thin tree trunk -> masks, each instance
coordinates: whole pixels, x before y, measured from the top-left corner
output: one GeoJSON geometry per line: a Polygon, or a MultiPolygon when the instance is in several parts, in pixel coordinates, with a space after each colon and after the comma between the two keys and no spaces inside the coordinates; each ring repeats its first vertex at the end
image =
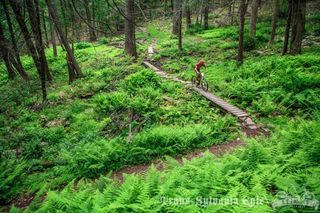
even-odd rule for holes
{"type": "Polygon", "coordinates": [[[5,0],[4,0],[0,2],[2,2],[3,8],[4,9],[7,21],[8,28],[10,33],[11,40],[13,48],[13,51],[16,62],[15,66],[17,71],[24,80],[27,81],[29,80],[29,76],[28,75],[24,69],[21,62],[17,45],[15,37],[9,12],[7,7],[6,2],[5,0]]]}
{"type": "Polygon", "coordinates": [[[185,3],[185,8],[186,24],[186,29],[188,30],[190,29],[191,21],[191,15],[190,4],[190,0],[186,0],[185,3]]]}
{"type": "MultiPolygon", "coordinates": [[[[44,75],[46,80],[51,81],[52,77],[49,71],[48,65],[45,54],[42,36],[41,29],[40,17],[38,0],[27,0],[26,3],[32,30],[35,39],[35,45],[38,55],[40,62],[41,70],[44,71],[45,75],[44,75]]],[[[41,79],[43,76],[40,75],[41,79]]]]}
{"type": "Polygon", "coordinates": [[[173,21],[172,34],[176,36],[178,36],[179,32],[179,13],[180,15],[179,10],[179,0],[173,0],[173,21]]]}
{"type": "Polygon", "coordinates": [[[41,10],[41,14],[43,27],[45,38],[45,46],[48,47],[49,47],[49,43],[47,29],[45,17],[45,13],[44,10],[41,10]]]}
{"type": "Polygon", "coordinates": [[[272,45],[273,45],[274,40],[276,32],[277,25],[280,9],[280,0],[274,0],[274,11],[272,21],[272,27],[270,37],[269,44],[272,45]]]}
{"type": "Polygon", "coordinates": [[[303,37],[305,30],[305,25],[306,5],[306,0],[298,0],[293,2],[292,13],[292,27],[291,36],[290,49],[289,53],[293,55],[299,54],[301,53],[301,49],[303,37]]]}
{"type": "Polygon", "coordinates": [[[92,29],[94,33],[95,39],[97,39],[97,32],[94,31],[94,30],[96,27],[96,23],[95,8],[95,0],[92,0],[92,6],[91,4],[92,8],[92,28],[94,29],[92,29]]]}
{"type": "Polygon", "coordinates": [[[208,24],[209,14],[209,1],[207,0],[204,1],[203,17],[204,25],[204,29],[207,30],[209,26],[208,24]]]}
{"type": "Polygon", "coordinates": [[[232,11],[233,0],[229,0],[228,3],[228,12],[227,17],[228,15],[227,19],[230,20],[230,24],[232,24],[232,14],[233,16],[232,11]]]}
{"type": "Polygon", "coordinates": [[[250,36],[254,38],[256,35],[256,25],[258,13],[258,11],[261,0],[253,0],[251,4],[251,10],[250,27],[250,36]]]}
{"type": "Polygon", "coordinates": [[[71,24],[72,34],[71,38],[72,44],[73,45],[75,38],[75,27],[76,21],[75,17],[74,8],[73,9],[72,4],[69,0],[68,4],[70,12],[71,20],[71,24]]]}
{"type": "Polygon", "coordinates": [[[63,22],[60,23],[63,24],[64,29],[66,38],[68,39],[68,28],[66,22],[66,17],[65,8],[64,10],[65,6],[63,2],[63,0],[61,0],[59,1],[60,5],[60,9],[62,14],[63,22]]]}
{"type": "Polygon", "coordinates": [[[15,78],[16,74],[10,65],[9,54],[7,41],[6,43],[5,38],[1,22],[0,23],[0,49],[1,57],[5,63],[6,68],[8,73],[8,78],[12,80],[13,79],[15,78]]]}
{"type": "Polygon", "coordinates": [[[51,42],[53,51],[53,56],[56,57],[58,56],[57,51],[56,40],[55,36],[55,32],[52,21],[50,21],[50,28],[51,40],[50,38],[51,42]]]}
{"type": "Polygon", "coordinates": [[[288,44],[290,33],[291,24],[292,10],[292,0],[288,0],[288,13],[286,26],[284,36],[284,43],[282,53],[282,55],[286,54],[288,49],[288,44]]]}
{"type": "MultiPolygon", "coordinates": [[[[84,5],[86,13],[87,19],[91,26],[93,26],[93,21],[91,15],[90,9],[89,8],[89,4],[90,4],[89,0],[84,0],[84,5]]],[[[96,36],[94,30],[93,31],[92,27],[88,27],[89,31],[90,41],[94,41],[96,40],[96,36]]]]}
{"type": "Polygon", "coordinates": [[[51,0],[46,0],[47,5],[48,7],[49,13],[54,23],[56,29],[59,34],[62,44],[67,52],[67,53],[71,60],[74,66],[74,70],[77,77],[82,77],[83,75],[81,70],[73,54],[67,39],[65,34],[63,30],[62,29],[59,18],[56,12],[57,10],[55,5],[53,1],[51,0]]]}
{"type": "Polygon", "coordinates": [[[40,76],[41,71],[41,67],[38,55],[35,47],[31,38],[30,32],[29,32],[27,27],[24,21],[24,17],[22,14],[21,5],[16,1],[18,0],[13,0],[9,1],[11,7],[12,7],[14,14],[22,33],[27,45],[28,49],[35,64],[38,72],[40,76]]]}
{"type": "Polygon", "coordinates": [[[27,8],[29,15],[31,26],[35,39],[35,44],[40,61],[40,66],[41,70],[40,73],[40,77],[42,88],[42,95],[43,101],[47,101],[46,82],[46,76],[48,80],[51,76],[46,74],[50,72],[48,72],[48,66],[44,50],[44,45],[43,45],[41,29],[40,25],[40,21],[39,6],[37,0],[29,0],[27,1],[26,2],[27,8]]]}
{"type": "Polygon", "coordinates": [[[182,51],[182,0],[177,0],[178,2],[178,13],[179,11],[178,18],[178,47],[179,51],[182,51]]]}
{"type": "Polygon", "coordinates": [[[240,24],[239,31],[239,43],[238,52],[237,61],[241,64],[243,63],[243,59],[244,43],[244,24],[245,20],[246,6],[246,0],[242,0],[240,1],[239,22],[239,26],[240,24]]]}
{"type": "Polygon", "coordinates": [[[235,0],[232,0],[232,11],[231,20],[231,24],[235,23],[234,22],[234,16],[235,4],[235,0]]]}
{"type": "Polygon", "coordinates": [[[134,12],[134,0],[126,0],[125,17],[125,52],[135,58],[137,58],[136,45],[135,31],[134,12]]]}

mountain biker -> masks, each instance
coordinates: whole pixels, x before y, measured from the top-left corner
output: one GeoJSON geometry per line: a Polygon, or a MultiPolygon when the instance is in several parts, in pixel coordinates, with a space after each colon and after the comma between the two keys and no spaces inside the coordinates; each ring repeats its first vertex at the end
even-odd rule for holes
{"type": "Polygon", "coordinates": [[[199,85],[202,77],[202,73],[200,71],[201,67],[205,67],[206,69],[206,65],[204,60],[202,58],[195,66],[194,70],[195,70],[197,77],[197,81],[199,85]]]}

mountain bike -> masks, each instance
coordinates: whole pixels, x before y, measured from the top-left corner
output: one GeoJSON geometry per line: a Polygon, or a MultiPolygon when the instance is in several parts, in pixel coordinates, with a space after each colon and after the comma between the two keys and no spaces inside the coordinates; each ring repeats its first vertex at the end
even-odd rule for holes
{"type": "Polygon", "coordinates": [[[193,76],[191,80],[193,86],[197,86],[197,87],[201,86],[201,87],[204,91],[208,91],[208,83],[206,79],[205,78],[203,73],[201,73],[201,77],[200,82],[198,82],[197,77],[198,76],[193,76]]]}

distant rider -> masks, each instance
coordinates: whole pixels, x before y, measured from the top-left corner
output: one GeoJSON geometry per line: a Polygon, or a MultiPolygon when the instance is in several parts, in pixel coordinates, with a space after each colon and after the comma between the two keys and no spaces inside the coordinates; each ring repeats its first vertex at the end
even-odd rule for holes
{"type": "Polygon", "coordinates": [[[205,67],[206,69],[206,65],[204,60],[202,58],[195,66],[194,70],[195,70],[197,77],[197,81],[199,85],[202,77],[202,73],[200,71],[201,67],[205,67]]]}

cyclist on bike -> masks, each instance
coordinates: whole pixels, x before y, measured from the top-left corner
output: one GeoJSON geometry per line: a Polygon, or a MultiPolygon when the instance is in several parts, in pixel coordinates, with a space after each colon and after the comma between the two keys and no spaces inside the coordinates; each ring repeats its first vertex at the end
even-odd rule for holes
{"type": "Polygon", "coordinates": [[[195,66],[194,70],[195,70],[197,77],[197,82],[199,86],[202,77],[202,73],[200,71],[201,67],[205,67],[206,69],[206,65],[204,60],[202,58],[195,66]]]}

